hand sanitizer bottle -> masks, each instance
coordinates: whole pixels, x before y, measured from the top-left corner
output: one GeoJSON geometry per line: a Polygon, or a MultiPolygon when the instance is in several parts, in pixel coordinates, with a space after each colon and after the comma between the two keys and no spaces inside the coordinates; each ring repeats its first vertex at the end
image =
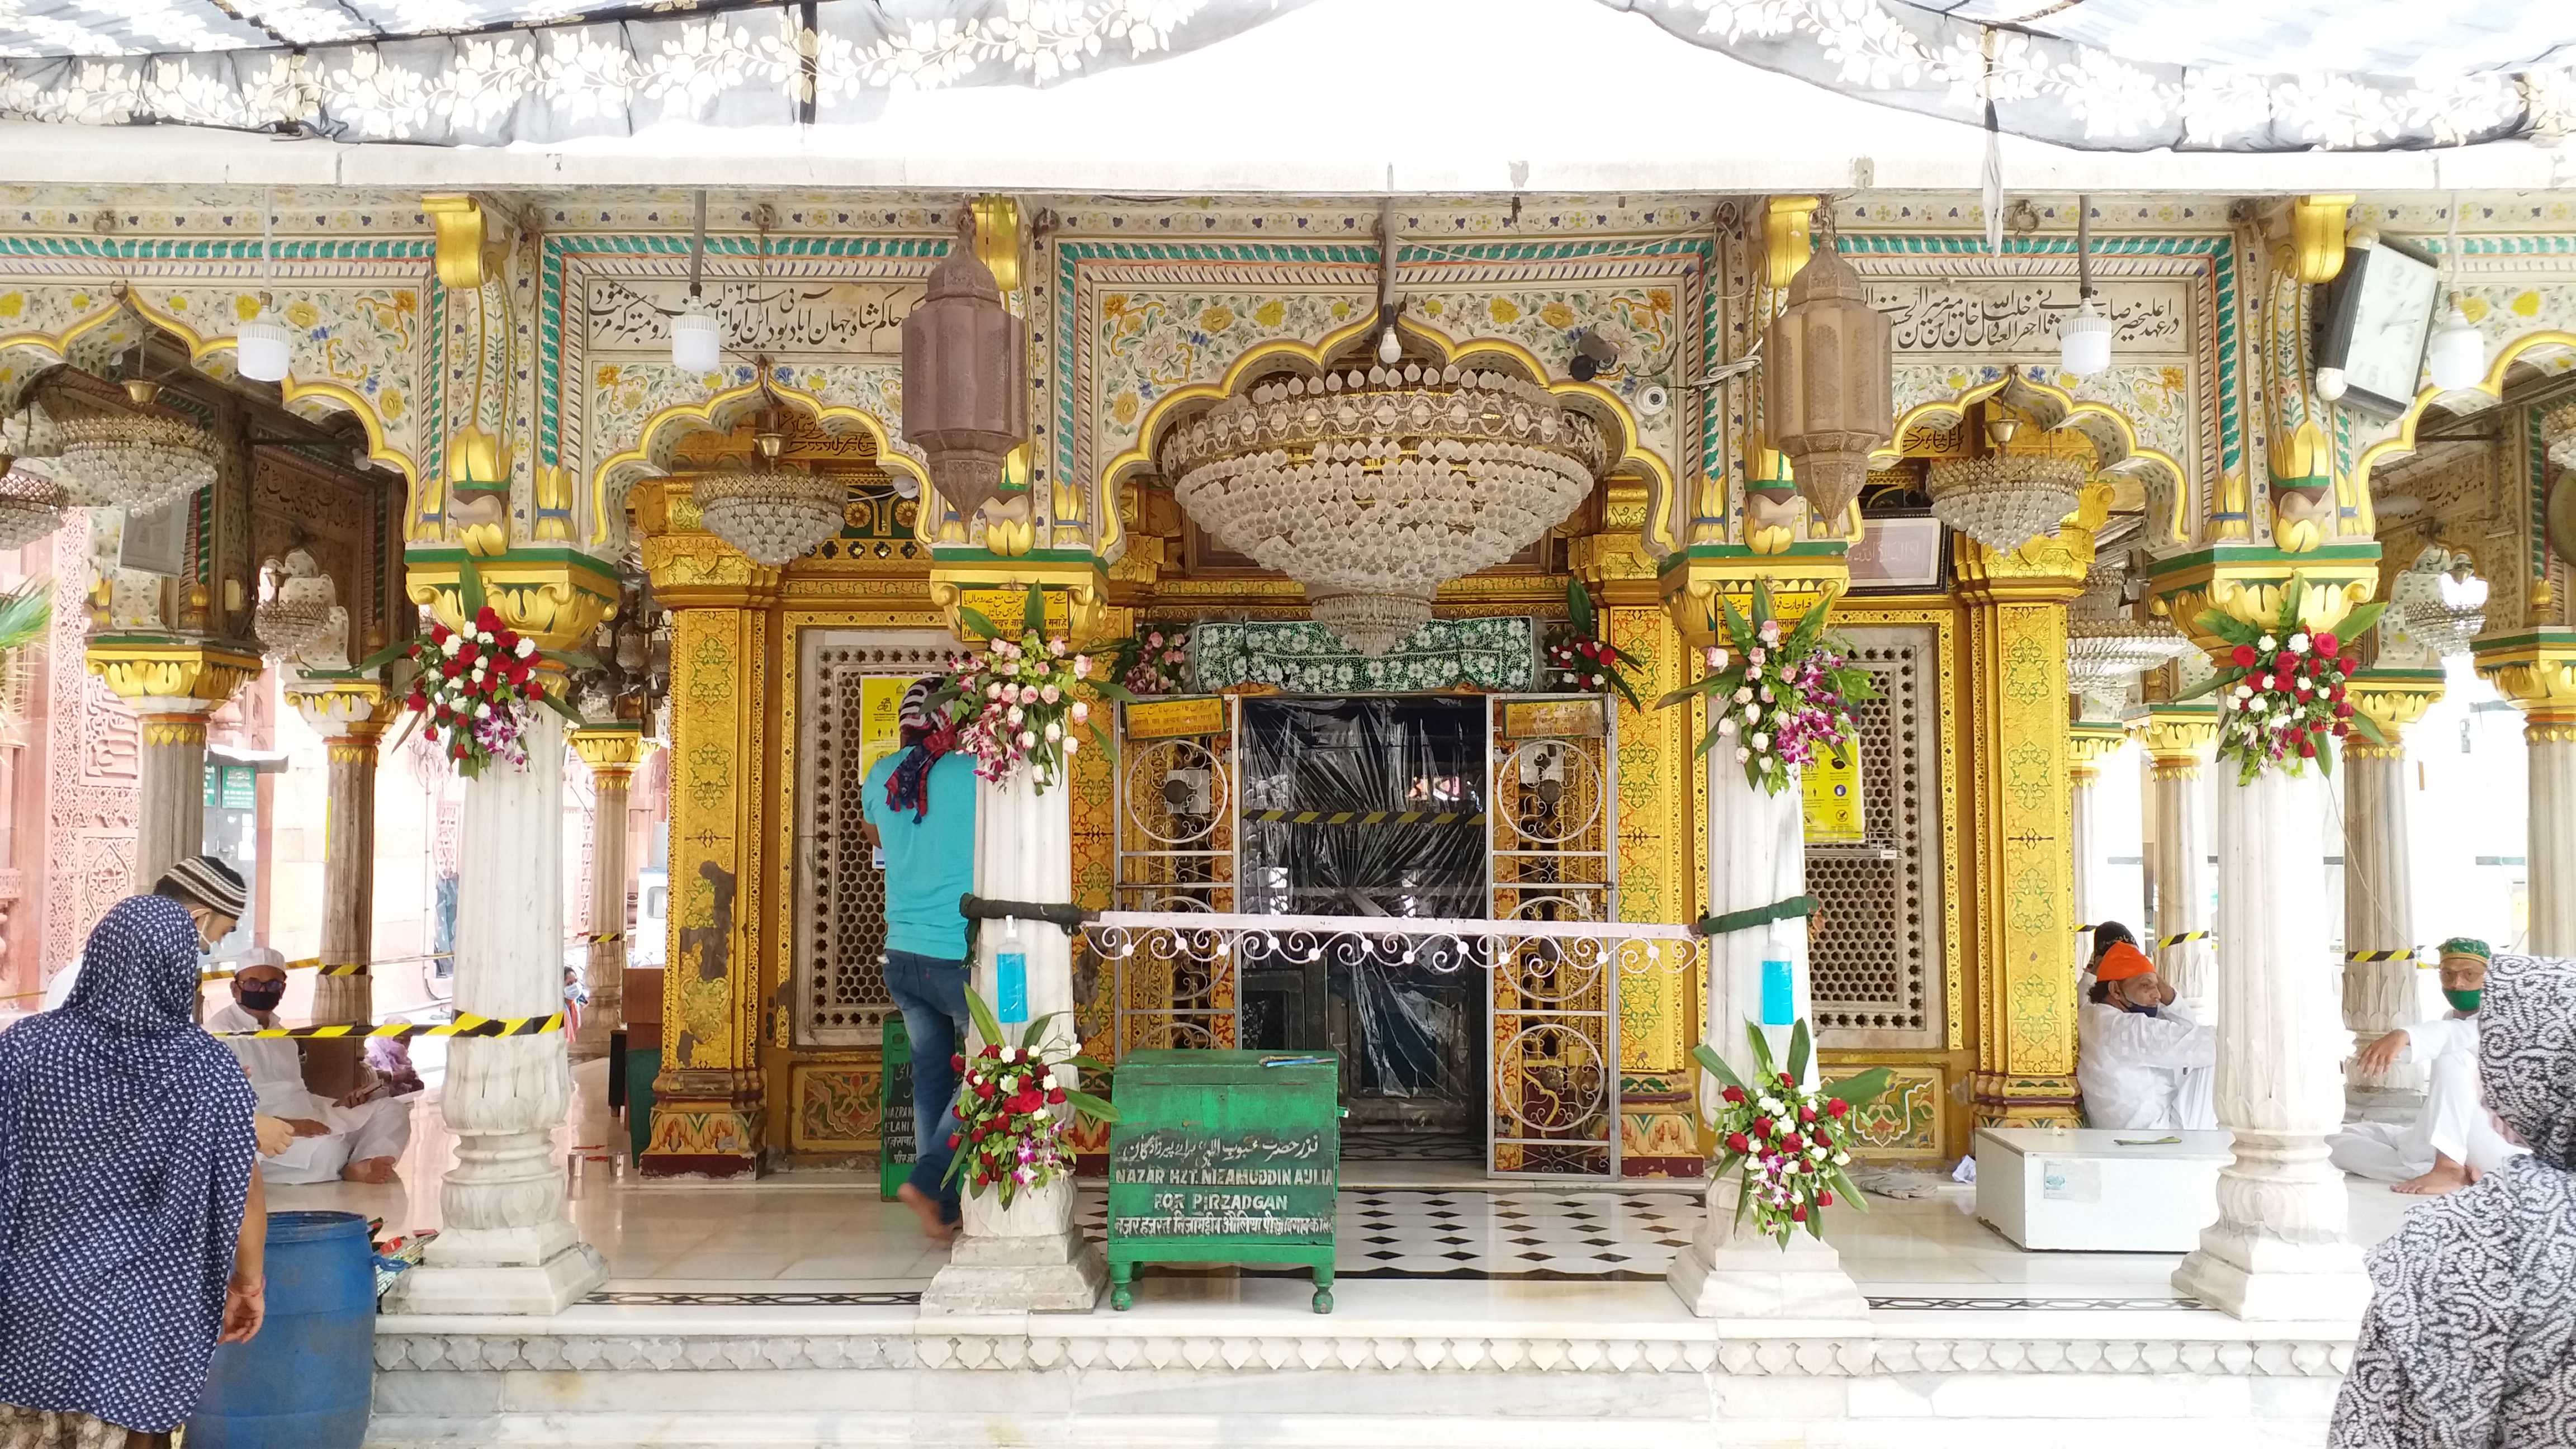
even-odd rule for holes
{"type": "Polygon", "coordinates": [[[1015,917],[1006,917],[1004,934],[995,957],[996,1013],[999,1022],[1015,1025],[1025,1024],[1029,1019],[1027,960],[1015,917]]]}

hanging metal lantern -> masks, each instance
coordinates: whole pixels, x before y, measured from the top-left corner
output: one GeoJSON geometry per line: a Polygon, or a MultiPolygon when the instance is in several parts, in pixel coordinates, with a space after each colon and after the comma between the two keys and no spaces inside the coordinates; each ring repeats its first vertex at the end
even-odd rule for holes
{"type": "Polygon", "coordinates": [[[1025,354],[1020,321],[1007,310],[994,275],[975,254],[971,209],[960,208],[960,237],[928,279],[926,299],[903,322],[902,431],[905,439],[926,451],[932,486],[963,514],[1002,494],[1006,456],[1026,434],[1025,354]]]}
{"type": "Polygon", "coordinates": [[[1869,305],[1864,280],[1840,255],[1829,235],[1789,285],[1787,310],[1773,322],[1764,351],[1764,431],[1770,444],[1792,459],[1796,481],[1820,521],[1839,524],[1867,481],[1871,451],[1886,445],[1893,428],[1890,319],[1869,305]]]}

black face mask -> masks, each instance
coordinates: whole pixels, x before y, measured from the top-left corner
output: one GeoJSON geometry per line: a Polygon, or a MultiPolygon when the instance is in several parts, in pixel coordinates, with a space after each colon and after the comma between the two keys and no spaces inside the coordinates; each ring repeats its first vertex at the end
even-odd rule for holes
{"type": "Polygon", "coordinates": [[[244,1007],[254,1012],[267,1012],[275,1009],[281,1003],[286,988],[283,982],[273,983],[240,983],[238,987],[239,1000],[244,1007]]]}

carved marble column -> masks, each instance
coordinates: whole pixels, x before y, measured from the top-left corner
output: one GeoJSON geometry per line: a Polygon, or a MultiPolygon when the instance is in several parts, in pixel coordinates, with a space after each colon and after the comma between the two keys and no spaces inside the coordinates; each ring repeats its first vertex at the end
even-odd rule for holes
{"type": "MultiPolygon", "coordinates": [[[[1666,1281],[1697,1316],[1719,1320],[1721,1336],[1773,1336],[1793,1332],[1846,1336],[1869,1333],[1866,1303],[1832,1245],[1803,1233],[1792,1234],[1785,1246],[1737,1224],[1740,1172],[1712,1180],[1692,1243],[1677,1254],[1666,1281]]],[[[1775,796],[1748,781],[1728,750],[1717,749],[1708,756],[1710,915],[1764,907],[1805,893],[1803,798],[1795,784],[1775,796]]],[[[1709,937],[1706,1042],[1743,1081],[1755,1076],[1746,1024],[1759,1021],[1765,960],[1787,959],[1792,971],[1793,1017],[1810,1015],[1809,946],[1803,921],[1709,937]]],[[[1764,1025],[1776,1061],[1786,1061],[1790,1029],[1764,1025]]]]}
{"type": "MultiPolygon", "coordinates": [[[[373,959],[376,776],[381,735],[398,707],[382,685],[370,680],[307,674],[291,682],[285,694],[307,723],[327,740],[327,780],[323,886],[319,956],[326,967],[367,967],[373,959]]],[[[314,1024],[373,1021],[372,978],[363,968],[353,974],[322,974],[316,981],[311,1011],[314,1024]]],[[[306,1044],[306,1081],[314,1091],[332,1096],[355,1085],[361,1043],[314,1041],[306,1044]]]]}
{"type": "MultiPolygon", "coordinates": [[[[1108,1284],[1104,1255],[1074,1219],[1075,1198],[1069,1182],[1050,1192],[1029,1194],[1007,1209],[970,1195],[965,1202],[965,1227],[949,1258],[922,1297],[923,1315],[1088,1311],[1108,1284]]],[[[1044,903],[1071,902],[1072,821],[1069,781],[1041,794],[1024,769],[1002,783],[979,779],[975,892],[984,899],[1044,903]]],[[[1074,1001],[1069,937],[1051,924],[1023,923],[1017,928],[1026,959],[1029,1020],[1057,1014],[1046,1049],[1049,1056],[1069,1056],[1078,1046],[1071,1015],[1074,1001]]],[[[995,961],[1005,927],[988,921],[978,934],[975,987],[988,1003],[996,1000],[995,961]]]]}
{"type": "Polygon", "coordinates": [[[2530,919],[2526,950],[2537,955],[2576,955],[2576,629],[2543,626],[2477,640],[2476,667],[2525,714],[2528,776],[2527,876],[2530,919]]]}
{"type": "MultiPolygon", "coordinates": [[[[2403,732],[2442,696],[2444,681],[2442,670],[2373,668],[2354,676],[2348,690],[2357,710],[2377,723],[2387,742],[2377,745],[2355,734],[2346,740],[2340,756],[2345,832],[2343,1018],[2351,1037],[2351,1054],[2418,1018],[2418,933],[2414,919],[2407,801],[2410,789],[2403,732]]],[[[2420,1065],[2401,1064],[2381,1073],[2367,1073],[2347,1056],[2346,1109],[2351,1114],[2379,1117],[2407,1115],[2422,1102],[2426,1074],[2420,1065]]]]}
{"type": "MultiPolygon", "coordinates": [[[[576,1234],[564,1208],[565,1178],[553,1139],[569,1105],[571,1085],[565,1038],[560,1030],[524,1036],[454,1039],[441,1109],[456,1142],[457,1163],[440,1185],[444,1225],[423,1266],[402,1276],[394,1290],[394,1311],[443,1314],[553,1314],[584,1296],[606,1278],[605,1262],[576,1234]]],[[[563,722],[551,709],[524,709],[525,768],[497,762],[465,786],[459,868],[454,1002],[460,1011],[500,1018],[546,1016],[563,1010],[563,722]]],[[[617,577],[604,564],[559,554],[529,558],[487,557],[477,561],[489,602],[507,625],[553,650],[588,636],[618,597],[617,577]]],[[[457,619],[459,559],[414,556],[408,592],[445,620],[457,619]]]]}
{"type": "Polygon", "coordinates": [[[2154,703],[2149,708],[2146,744],[2150,758],[2150,809],[2154,812],[2156,901],[2152,950],[2159,972],[2200,1021],[2215,1024],[2217,1010],[2215,960],[2209,936],[2211,828],[2204,768],[2216,731],[2216,710],[2211,705],[2154,703]]]}
{"type": "Polygon", "coordinates": [[[2079,925],[2099,924],[2109,912],[2099,888],[2104,864],[2097,797],[2102,764],[2127,741],[2126,727],[2116,721],[2079,719],[2070,727],[2068,747],[2068,777],[2070,784],[2069,832],[2073,870],[2073,903],[2079,925]]]}
{"type": "Polygon", "coordinates": [[[2220,1124],[2234,1134],[2234,1161],[2220,1171],[2219,1217],[2172,1277],[2176,1289],[2242,1319],[2338,1321],[2356,1317],[2370,1294],[2358,1247],[2347,1239],[2348,1203],[2342,1174],[2328,1162],[2324,1138],[2340,1125],[2344,1106],[2336,1064],[2349,1041],[2330,1005],[2334,997],[2323,867],[2325,780],[2267,771],[2245,785],[2224,774],[2217,789],[2221,889],[2216,926],[2219,1006],[2216,1104],[2220,1124]]]}
{"type": "Polygon", "coordinates": [[[639,723],[588,726],[571,732],[571,744],[592,773],[595,790],[589,889],[591,934],[587,968],[590,997],[571,1050],[575,1060],[587,1060],[607,1054],[611,1034],[623,1019],[622,985],[628,954],[626,904],[631,872],[627,854],[627,814],[630,783],[646,749],[639,723]]]}
{"type": "Polygon", "coordinates": [[[257,652],[204,641],[138,641],[90,643],[86,663],[134,710],[140,724],[140,806],[133,889],[147,891],[175,861],[202,852],[207,718],[262,669],[257,652]]]}

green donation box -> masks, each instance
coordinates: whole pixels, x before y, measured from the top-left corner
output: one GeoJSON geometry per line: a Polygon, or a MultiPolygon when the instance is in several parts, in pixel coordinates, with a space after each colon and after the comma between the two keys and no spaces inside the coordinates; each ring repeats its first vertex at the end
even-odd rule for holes
{"type": "Polygon", "coordinates": [[[1331,1311],[1338,1181],[1338,1061],[1329,1053],[1286,1056],[1252,1051],[1159,1050],[1134,1052],[1120,1061],[1114,1083],[1119,1116],[1111,1137],[1107,1253],[1114,1309],[1131,1307],[1134,1268],[1152,1262],[1304,1264],[1312,1268],[1315,1312],[1331,1311]]]}
{"type": "Polygon", "coordinates": [[[917,1158],[912,1073],[912,1055],[904,1022],[900,1014],[890,1013],[883,1021],[880,1130],[880,1187],[882,1199],[892,1201],[911,1173],[917,1158]]]}

